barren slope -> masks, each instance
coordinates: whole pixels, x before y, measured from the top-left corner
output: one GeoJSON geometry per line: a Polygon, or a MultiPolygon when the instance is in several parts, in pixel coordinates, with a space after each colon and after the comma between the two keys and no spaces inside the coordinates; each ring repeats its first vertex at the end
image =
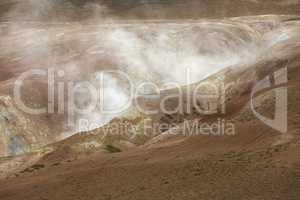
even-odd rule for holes
{"type": "MultiPolygon", "coordinates": [[[[237,86],[227,102],[231,112],[224,116],[212,116],[204,121],[213,122],[219,117],[223,117],[227,120],[234,121],[236,126],[236,136],[207,136],[199,135],[186,138],[179,134],[149,145],[136,148],[119,153],[111,154],[99,151],[77,159],[78,152],[70,150],[69,146],[82,141],[75,138],[62,143],[66,148],[55,153],[48,154],[35,164],[20,172],[15,174],[17,177],[0,181],[0,199],[85,199],[89,200],[110,199],[231,199],[284,199],[295,200],[299,198],[300,176],[300,167],[299,158],[300,154],[299,119],[300,114],[299,101],[300,74],[299,46],[292,41],[273,47],[272,55],[280,53],[280,57],[264,60],[241,70],[225,70],[219,73],[225,73],[227,81],[237,81],[237,86]],[[254,116],[249,106],[249,100],[250,90],[248,85],[252,85],[263,78],[286,66],[286,60],[290,61],[287,66],[288,74],[288,133],[282,134],[265,125],[254,116]]],[[[264,93],[263,98],[258,105],[259,111],[265,114],[273,113],[274,99],[271,93],[264,93]]],[[[197,119],[200,115],[194,115],[190,120],[197,119]]],[[[178,132],[183,131],[179,123],[178,132]]],[[[211,76],[208,80],[213,80],[215,76],[211,76]]]]}

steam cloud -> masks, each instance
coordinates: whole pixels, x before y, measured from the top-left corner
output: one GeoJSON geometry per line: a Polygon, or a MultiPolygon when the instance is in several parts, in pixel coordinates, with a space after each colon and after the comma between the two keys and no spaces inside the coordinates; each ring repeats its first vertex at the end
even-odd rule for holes
{"type": "MultiPolygon", "coordinates": [[[[150,22],[145,23],[117,21],[110,14],[108,9],[97,4],[85,4],[80,8],[70,3],[63,5],[69,7],[64,17],[56,16],[54,12],[60,5],[61,1],[31,0],[26,3],[22,1],[4,17],[8,21],[1,25],[1,47],[0,58],[6,65],[5,70],[16,74],[32,68],[48,68],[52,67],[65,72],[65,80],[77,81],[88,80],[93,83],[97,74],[103,70],[120,70],[129,74],[132,80],[137,84],[142,81],[148,80],[160,85],[165,82],[172,81],[183,85],[198,81],[225,67],[252,62],[259,53],[261,43],[258,38],[259,34],[254,28],[233,20],[225,20],[220,22],[206,21],[180,23],[168,22],[170,23],[150,22]],[[82,16],[82,23],[51,23],[52,19],[62,18],[67,21],[70,17],[76,17],[78,9],[82,9],[89,14],[82,16]],[[188,68],[191,79],[187,82],[185,75],[188,68]],[[20,14],[26,14],[22,17],[27,22],[20,21],[20,14]],[[40,22],[49,19],[45,22],[40,22]]],[[[128,102],[128,88],[124,88],[117,77],[106,76],[105,97],[107,109],[128,102]]],[[[106,123],[117,115],[104,115],[96,108],[93,112],[83,115],[76,115],[77,120],[83,118],[100,126],[106,123]]],[[[75,100],[79,104],[84,104],[91,98],[83,92],[82,95],[77,95],[75,100]]],[[[83,131],[77,128],[77,131],[83,131]]]]}

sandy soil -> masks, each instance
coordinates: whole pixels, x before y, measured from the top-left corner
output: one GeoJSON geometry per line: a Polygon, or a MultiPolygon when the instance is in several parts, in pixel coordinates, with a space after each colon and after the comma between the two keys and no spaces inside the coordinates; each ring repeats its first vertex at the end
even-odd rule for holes
{"type": "MultiPolygon", "coordinates": [[[[0,181],[0,198],[13,200],[24,199],[49,199],[53,200],[66,199],[100,200],[105,199],[195,199],[203,199],[207,200],[214,199],[243,199],[248,200],[259,199],[297,200],[300,194],[300,170],[299,103],[300,94],[298,90],[300,86],[299,72],[299,62],[294,60],[289,69],[288,79],[289,109],[289,126],[288,133],[284,135],[264,125],[249,112],[249,105],[246,100],[245,106],[236,113],[225,117],[236,122],[236,136],[193,136],[186,138],[179,136],[165,139],[153,144],[139,147],[119,153],[111,153],[96,152],[79,159],[74,159],[46,156],[34,165],[20,172],[15,172],[14,176],[0,181]]],[[[270,111],[270,103],[260,107],[262,111],[270,111]]]]}

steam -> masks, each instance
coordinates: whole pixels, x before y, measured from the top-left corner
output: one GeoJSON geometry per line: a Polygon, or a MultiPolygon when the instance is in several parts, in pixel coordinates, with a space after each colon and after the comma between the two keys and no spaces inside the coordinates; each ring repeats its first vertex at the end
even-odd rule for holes
{"type": "Polygon", "coordinates": [[[147,74],[156,75],[162,81],[170,81],[182,84],[190,84],[201,80],[207,76],[225,67],[248,62],[254,59],[257,54],[258,44],[256,38],[252,38],[251,31],[250,33],[245,30],[239,29],[237,25],[230,27],[226,24],[201,22],[197,24],[177,24],[157,25],[153,27],[144,25],[133,26],[130,31],[123,28],[115,30],[109,35],[108,40],[113,47],[113,51],[124,63],[128,71],[136,71],[139,76],[147,74]],[[186,80],[187,73],[189,73],[190,80],[186,80]]]}
{"type": "MultiPolygon", "coordinates": [[[[100,87],[96,80],[100,72],[106,70],[120,70],[128,74],[135,84],[144,81],[151,81],[160,86],[164,82],[176,82],[183,85],[193,83],[201,80],[215,72],[229,66],[246,64],[254,61],[260,53],[260,33],[246,23],[242,25],[239,21],[226,20],[218,21],[206,21],[179,23],[129,23],[115,21],[113,16],[110,16],[107,8],[98,4],[86,3],[80,7],[68,2],[60,5],[61,1],[37,0],[19,2],[16,7],[6,14],[7,23],[1,27],[1,48],[0,57],[1,61],[6,63],[6,70],[20,73],[32,68],[48,68],[52,67],[65,72],[64,81],[72,81],[76,82],[88,81],[96,88],[100,87]],[[77,17],[79,13],[83,13],[80,23],[50,23],[52,19],[67,21],[73,17],[77,17]],[[55,15],[57,11],[63,10],[66,15],[55,15]],[[185,78],[188,72],[190,79],[185,78]],[[25,18],[26,23],[19,20],[25,18]],[[58,9],[61,6],[68,9],[58,9]],[[41,23],[48,19],[47,23],[41,23]]],[[[106,76],[104,89],[105,99],[105,109],[114,108],[127,102],[129,97],[128,90],[116,76],[106,76]]],[[[98,127],[103,125],[119,115],[104,114],[98,107],[88,114],[81,114],[75,113],[76,120],[85,119],[98,127]]],[[[80,105],[86,105],[90,100],[90,95],[83,91],[78,93],[75,100],[80,105]]],[[[74,132],[87,130],[76,126],[74,132]]]]}
{"type": "MultiPolygon", "coordinates": [[[[76,116],[77,123],[77,131],[82,132],[91,130],[102,126],[109,122],[112,119],[119,116],[122,113],[116,112],[118,113],[112,111],[121,111],[125,109],[121,107],[123,107],[130,102],[129,96],[125,93],[123,88],[119,85],[119,80],[108,73],[97,72],[93,74],[93,75],[89,81],[89,83],[92,83],[96,90],[94,94],[98,94],[102,97],[95,99],[99,101],[95,107],[91,112],[80,114],[76,116]]],[[[77,102],[77,106],[84,107],[85,104],[90,104],[91,98],[90,94],[87,90],[83,90],[81,94],[76,98],[77,102]]]]}

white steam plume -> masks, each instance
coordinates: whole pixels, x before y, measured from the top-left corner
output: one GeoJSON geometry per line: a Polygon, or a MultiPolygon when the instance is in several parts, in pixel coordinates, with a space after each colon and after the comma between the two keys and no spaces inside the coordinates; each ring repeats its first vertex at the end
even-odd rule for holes
{"type": "MultiPolygon", "coordinates": [[[[169,81],[187,84],[184,74],[189,67],[191,74],[191,82],[196,82],[221,69],[228,66],[252,62],[259,53],[261,43],[260,39],[261,35],[247,24],[232,20],[188,22],[152,23],[143,23],[137,22],[129,23],[113,21],[113,17],[109,16],[107,8],[97,4],[86,4],[80,9],[69,2],[64,21],[77,16],[77,12],[81,9],[90,14],[83,18],[84,22],[50,23],[54,19],[61,18],[52,13],[59,5],[60,1],[33,0],[18,4],[6,17],[10,22],[1,27],[1,39],[0,47],[4,50],[0,52],[0,59],[5,61],[6,71],[21,72],[33,68],[46,68],[53,67],[65,71],[67,81],[93,80],[99,71],[107,69],[119,69],[129,74],[135,82],[150,80],[158,84],[169,81]],[[33,19],[30,23],[20,22],[20,13],[31,12],[35,11],[24,16],[24,20],[33,19]]],[[[109,77],[106,86],[106,101],[111,103],[106,107],[119,105],[127,100],[127,89],[113,77],[109,77]]],[[[97,110],[85,115],[78,115],[76,119],[85,118],[100,126],[106,123],[117,115],[105,116],[97,110]]],[[[86,102],[86,95],[79,95],[76,99],[80,102],[86,102]]]]}

